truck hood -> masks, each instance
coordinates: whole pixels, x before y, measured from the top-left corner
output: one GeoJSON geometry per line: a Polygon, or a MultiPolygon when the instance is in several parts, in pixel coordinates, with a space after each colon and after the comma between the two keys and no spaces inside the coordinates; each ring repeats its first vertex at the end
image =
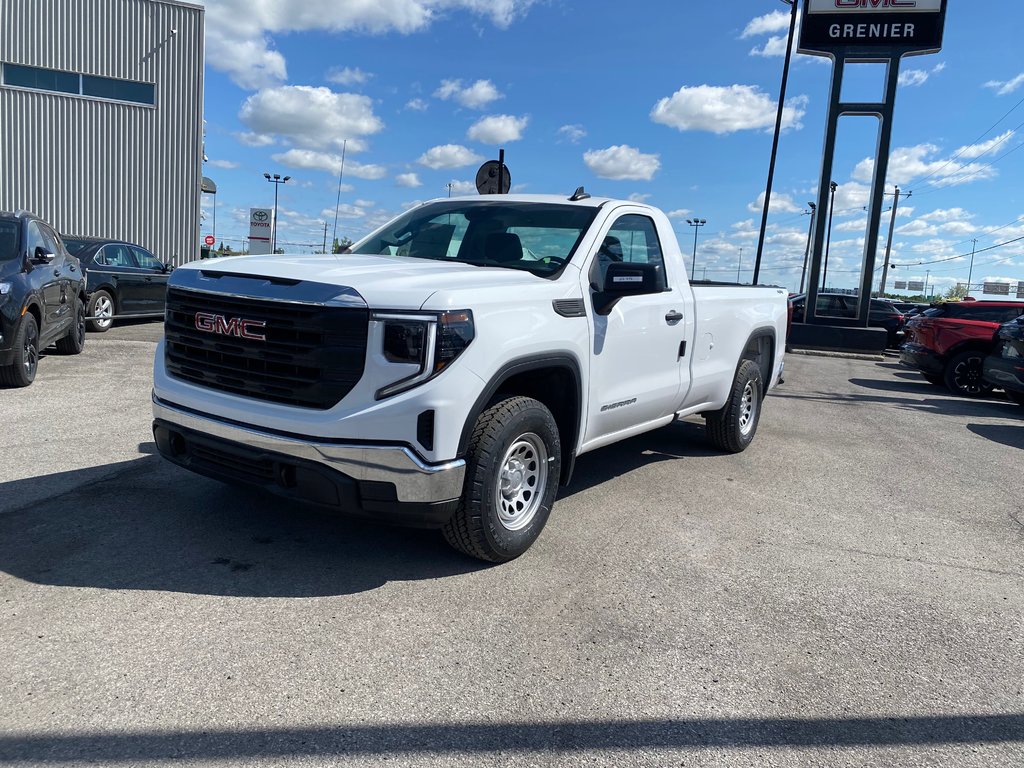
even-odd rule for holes
{"type": "Polygon", "coordinates": [[[402,257],[351,254],[329,255],[300,255],[248,256],[220,258],[215,261],[192,262],[181,269],[196,269],[208,273],[225,273],[301,280],[352,288],[360,294],[371,308],[420,309],[435,292],[465,289],[492,288],[513,289],[550,284],[548,280],[524,271],[495,267],[479,267],[471,265],[402,257]]]}

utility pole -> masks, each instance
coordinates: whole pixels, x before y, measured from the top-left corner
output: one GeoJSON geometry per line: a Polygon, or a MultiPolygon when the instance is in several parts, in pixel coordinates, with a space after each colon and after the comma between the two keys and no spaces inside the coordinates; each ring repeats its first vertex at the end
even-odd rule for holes
{"type": "Polygon", "coordinates": [[[739,249],[739,258],[737,270],[737,279],[736,281],[738,285],[740,283],[742,262],[743,249],[741,246],[739,249]]]}
{"type": "Polygon", "coordinates": [[[326,249],[327,233],[327,223],[325,220],[324,224],[323,245],[323,253],[327,253],[326,249]]]}
{"type": "Polygon", "coordinates": [[[931,294],[929,289],[930,275],[930,270],[926,270],[925,293],[925,297],[926,301],[930,298],[931,294]]]}
{"type": "Polygon", "coordinates": [[[808,203],[810,210],[809,214],[811,217],[808,233],[807,242],[799,291],[799,293],[804,294],[806,277],[810,252],[812,243],[812,239],[817,210],[816,203],[808,203]]]}
{"type": "MultiPolygon", "coordinates": [[[[901,189],[897,185],[895,188],[895,199],[892,209],[892,213],[882,274],[879,296],[883,298],[886,291],[887,277],[890,266],[890,258],[898,207],[901,194],[901,189]]],[[[909,192],[906,196],[908,199],[912,196],[913,192],[909,192]]]]}
{"type": "Polygon", "coordinates": [[[967,286],[967,292],[969,296],[971,293],[971,282],[973,275],[973,271],[974,261],[978,239],[976,238],[972,240],[973,245],[972,246],[971,262],[968,281],[967,286]]]}

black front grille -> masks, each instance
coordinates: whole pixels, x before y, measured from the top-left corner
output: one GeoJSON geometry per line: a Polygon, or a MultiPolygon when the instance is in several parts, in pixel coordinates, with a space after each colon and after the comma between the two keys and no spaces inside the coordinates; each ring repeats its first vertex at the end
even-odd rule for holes
{"type": "Polygon", "coordinates": [[[197,385],[267,401],[324,410],[333,407],[358,383],[363,373],[366,352],[369,315],[367,308],[323,306],[204,293],[172,287],[167,292],[165,362],[170,375],[197,385]],[[241,338],[235,335],[198,330],[196,320],[197,312],[223,318],[222,329],[234,319],[262,322],[266,326],[255,326],[265,340],[241,338]]]}

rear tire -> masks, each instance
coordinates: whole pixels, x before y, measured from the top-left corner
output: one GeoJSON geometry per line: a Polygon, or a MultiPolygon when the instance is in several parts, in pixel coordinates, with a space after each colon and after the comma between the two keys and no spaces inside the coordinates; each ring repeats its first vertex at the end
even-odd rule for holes
{"type": "Polygon", "coordinates": [[[74,324],[69,330],[66,336],[56,341],[56,350],[63,355],[76,355],[82,353],[85,342],[85,309],[81,300],[76,297],[74,305],[74,324]]]}
{"type": "Polygon", "coordinates": [[[753,440],[759,422],[763,396],[763,382],[759,366],[754,361],[744,360],[738,369],[728,401],[722,409],[706,415],[706,433],[711,443],[718,449],[732,453],[739,453],[745,450],[753,440]]]}
{"type": "Polygon", "coordinates": [[[945,382],[943,377],[938,375],[930,374],[922,374],[922,377],[929,383],[935,386],[945,387],[945,382]]]}
{"type": "Polygon", "coordinates": [[[975,398],[989,395],[994,387],[984,382],[983,375],[984,352],[969,350],[955,356],[947,363],[944,375],[944,381],[949,390],[955,394],[975,398]]]}
{"type": "Polygon", "coordinates": [[[27,312],[22,318],[14,337],[14,358],[10,364],[0,368],[0,385],[11,387],[27,387],[33,382],[37,372],[39,357],[39,340],[38,325],[34,316],[27,312]]]}
{"type": "Polygon", "coordinates": [[[93,319],[88,321],[88,330],[95,332],[106,332],[112,327],[115,310],[114,300],[111,294],[105,290],[98,290],[89,297],[87,315],[93,319]]]}
{"type": "Polygon", "coordinates": [[[470,440],[464,492],[456,512],[442,530],[449,545],[470,556],[493,563],[507,562],[523,554],[536,541],[547,521],[556,495],[560,475],[561,449],[558,427],[548,408],[538,401],[527,397],[509,397],[494,404],[478,418],[470,440]]]}

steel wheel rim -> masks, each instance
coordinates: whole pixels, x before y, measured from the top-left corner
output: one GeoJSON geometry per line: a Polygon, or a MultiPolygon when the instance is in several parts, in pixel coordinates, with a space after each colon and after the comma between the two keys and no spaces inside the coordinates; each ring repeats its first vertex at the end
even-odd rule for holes
{"type": "Polygon", "coordinates": [[[105,327],[111,324],[113,313],[112,301],[108,297],[104,296],[98,298],[94,306],[94,313],[95,321],[98,326],[105,327]]]}
{"type": "Polygon", "coordinates": [[[753,428],[756,418],[757,410],[759,406],[758,401],[755,383],[752,381],[748,381],[745,386],[741,400],[740,406],[739,427],[740,433],[744,436],[749,435],[753,428]]]}
{"type": "Polygon", "coordinates": [[[543,440],[535,433],[526,433],[515,439],[504,455],[495,485],[495,503],[499,521],[506,530],[517,531],[529,526],[543,503],[548,477],[548,453],[543,440]]]}
{"type": "Polygon", "coordinates": [[[34,332],[26,335],[24,350],[24,359],[23,363],[27,376],[30,378],[34,376],[37,368],[39,357],[37,338],[37,334],[34,332]]]}
{"type": "Polygon", "coordinates": [[[967,393],[972,394],[979,394],[983,391],[982,382],[982,362],[981,358],[972,357],[963,361],[956,366],[954,370],[954,382],[958,388],[967,393]]]}

